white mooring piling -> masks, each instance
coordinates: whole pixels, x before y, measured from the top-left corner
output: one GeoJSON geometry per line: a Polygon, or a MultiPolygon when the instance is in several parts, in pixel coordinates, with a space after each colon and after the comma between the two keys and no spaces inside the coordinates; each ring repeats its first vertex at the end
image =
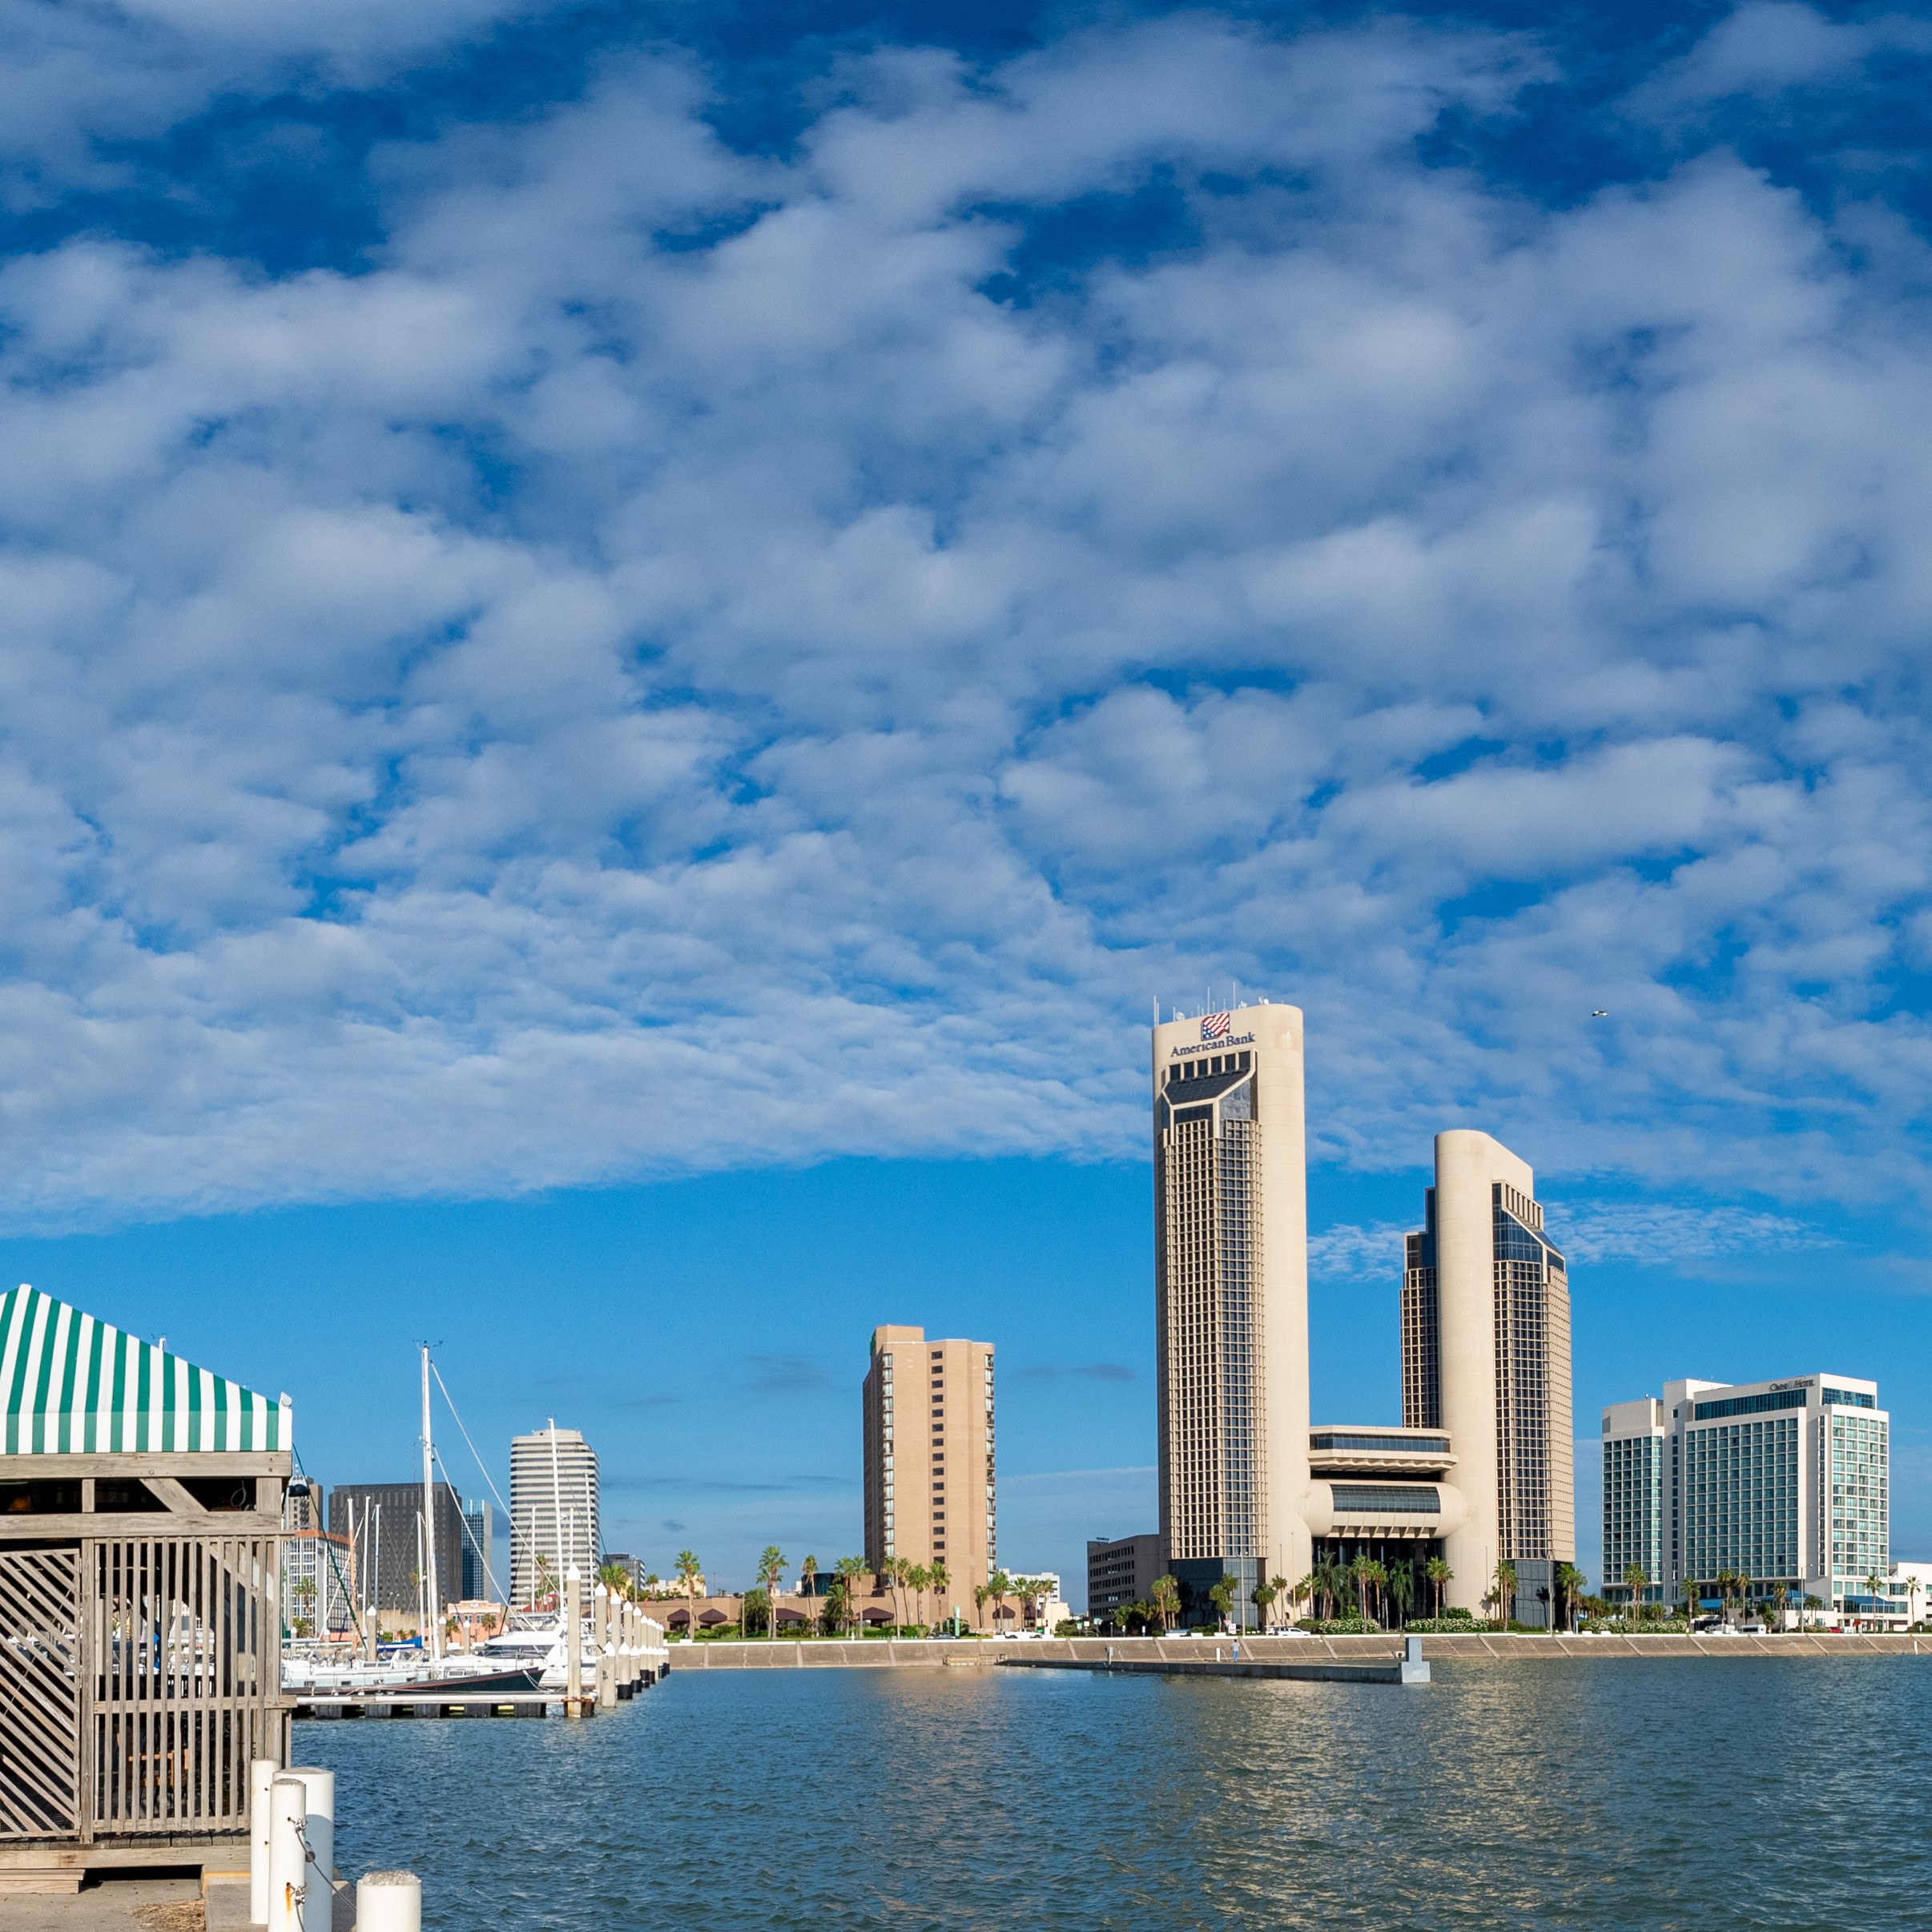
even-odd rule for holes
{"type": "Polygon", "coordinates": [[[270,1932],[306,1932],[306,1906],[308,1879],[307,1816],[307,1789],[300,1779],[279,1776],[271,1787],[268,1915],[265,1922],[270,1932]]]}
{"type": "Polygon", "coordinates": [[[421,1881],[415,1874],[402,1870],[380,1870],[364,1874],[357,1883],[356,1895],[356,1932],[421,1932],[422,1912],[421,1881]]]}
{"type": "Polygon", "coordinates": [[[580,1572],[573,1564],[566,1569],[564,1592],[564,1611],[567,1664],[565,1712],[567,1718],[578,1718],[583,1715],[582,1702],[582,1614],[580,1600],[580,1572]]]}
{"type": "MultiPolygon", "coordinates": [[[[306,1791],[306,1843],[320,1882],[335,1878],[334,1839],[336,1810],[336,1781],[333,1770],[316,1767],[300,1767],[290,1769],[282,1775],[302,1782],[306,1791]]],[[[320,1897],[312,1879],[312,1897],[320,1897]]],[[[328,1932],[325,1923],[320,1932],[328,1932]]]]}
{"type": "Polygon", "coordinates": [[[272,1786],[281,1771],[274,1760],[263,1759],[252,1761],[250,1772],[250,1924],[265,1926],[268,1914],[272,1786]]]}

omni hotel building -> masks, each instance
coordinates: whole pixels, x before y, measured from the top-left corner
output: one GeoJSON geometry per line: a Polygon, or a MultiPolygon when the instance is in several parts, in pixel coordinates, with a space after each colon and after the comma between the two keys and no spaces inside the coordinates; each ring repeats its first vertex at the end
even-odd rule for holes
{"type": "Polygon", "coordinates": [[[1795,1598],[1812,1595],[1836,1612],[1866,1608],[1870,1576],[1886,1577],[1889,1564],[1889,1413],[1879,1407],[1876,1383],[1824,1373],[1737,1386],[1689,1380],[1665,1383],[1664,1396],[1614,1404],[1602,1411],[1605,1594],[1626,1599],[1625,1575],[1632,1564],[1644,1571],[1644,1597],[1660,1603],[1715,1596],[1714,1580],[1726,1572],[1746,1577],[1757,1592],[1783,1586],[1795,1598]]]}
{"type": "Polygon", "coordinates": [[[1518,1620],[1549,1620],[1555,1563],[1574,1561],[1568,1299],[1563,1259],[1544,1239],[1530,1169],[1485,1133],[1454,1131],[1438,1137],[1424,1230],[1409,1239],[1403,1294],[1403,1426],[1314,1424],[1310,1413],[1302,1012],[1266,1001],[1254,1006],[1157,1023],[1153,1032],[1159,1519],[1161,1560],[1181,1587],[1185,1620],[1207,1616],[1206,1594],[1225,1575],[1236,1578],[1236,1613],[1245,1627],[1259,1620],[1252,1592],[1265,1580],[1300,1580],[1321,1560],[1346,1563],[1359,1554],[1411,1572],[1419,1604],[1427,1560],[1446,1556],[1453,1572],[1447,1600],[1475,1608],[1503,1557],[1518,1564],[1518,1620]]]}

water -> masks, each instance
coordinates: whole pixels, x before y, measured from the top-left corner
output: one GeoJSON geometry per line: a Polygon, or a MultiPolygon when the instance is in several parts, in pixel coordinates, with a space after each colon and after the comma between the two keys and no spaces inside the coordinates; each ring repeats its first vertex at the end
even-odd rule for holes
{"type": "Polygon", "coordinates": [[[425,1877],[427,1926],[453,1930],[702,1928],[775,1922],[838,1932],[971,1926],[1053,1932],[1089,1928],[1355,1927],[1774,1928],[1930,1925],[1932,1660],[1907,1658],[1437,1664],[1427,1688],[1102,1677],[1077,1673],[890,1670],[678,1672],[634,1705],[597,1721],[306,1723],[296,1729],[297,1754],[338,1770],[341,1870],[401,1864],[425,1877]]]}

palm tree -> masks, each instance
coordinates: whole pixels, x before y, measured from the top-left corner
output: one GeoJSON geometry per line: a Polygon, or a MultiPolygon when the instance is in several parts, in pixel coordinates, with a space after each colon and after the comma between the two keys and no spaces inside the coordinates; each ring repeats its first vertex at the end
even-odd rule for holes
{"type": "Polygon", "coordinates": [[[815,1586],[819,1568],[815,1556],[808,1554],[800,1564],[800,1593],[808,1602],[808,1629],[818,1616],[815,1586]]]}
{"type": "Polygon", "coordinates": [[[863,1557],[849,1556],[838,1560],[835,1572],[843,1584],[848,1633],[855,1626],[861,1613],[859,1601],[859,1580],[867,1572],[863,1557]]]}
{"type": "Polygon", "coordinates": [[[1825,1608],[1825,1601],[1814,1595],[1807,1593],[1803,1598],[1801,1607],[1802,1624],[1805,1620],[1805,1614],[1814,1611],[1821,1612],[1825,1608]]]}
{"type": "Polygon", "coordinates": [[[1291,1604],[1297,1606],[1305,1602],[1312,1604],[1317,1595],[1318,1586],[1316,1573],[1313,1570],[1290,1587],[1291,1604]]]}
{"type": "Polygon", "coordinates": [[[976,1628],[983,1628],[985,1604],[993,1594],[989,1584],[983,1582],[975,1586],[972,1593],[976,1606],[976,1628]]]}
{"type": "Polygon", "coordinates": [[[1375,1566],[1365,1554],[1358,1554],[1346,1565],[1346,1576],[1354,1584],[1357,1593],[1359,1615],[1364,1622],[1368,1621],[1367,1595],[1371,1572],[1375,1566]]]}
{"type": "Polygon", "coordinates": [[[1000,1570],[995,1572],[990,1580],[990,1592],[995,1607],[995,1626],[997,1630],[1000,1614],[1007,1598],[1012,1592],[1012,1582],[1006,1572],[1000,1570]]]}
{"type": "Polygon", "coordinates": [[[1572,1604],[1588,1582],[1584,1574],[1575,1566],[1566,1562],[1560,1562],[1556,1567],[1554,1575],[1557,1593],[1558,1621],[1563,1628],[1568,1628],[1572,1604]]]}
{"type": "Polygon", "coordinates": [[[930,1588],[938,1600],[935,1610],[942,1609],[951,1581],[949,1572],[944,1558],[936,1558],[928,1572],[930,1588]]]}
{"type": "Polygon", "coordinates": [[[1209,1598],[1223,1621],[1232,1618],[1234,1594],[1238,1587],[1238,1578],[1225,1572],[1209,1592],[1209,1598]]]}
{"type": "Polygon", "coordinates": [[[622,1564],[607,1562],[599,1567],[595,1580],[602,1584],[609,1594],[620,1598],[628,1597],[631,1592],[633,1583],[632,1573],[622,1564]]]}
{"type": "MultiPolygon", "coordinates": [[[[1281,1600],[1289,1592],[1290,1586],[1288,1581],[1285,1577],[1277,1575],[1269,1579],[1268,1586],[1270,1592],[1270,1604],[1281,1600]]],[[[1289,1602],[1292,1608],[1292,1597],[1289,1602]]]]}
{"type": "Polygon", "coordinates": [[[1278,1584],[1264,1581],[1258,1583],[1251,1594],[1251,1599],[1258,1610],[1261,1630],[1265,1633],[1272,1627],[1272,1607],[1280,1592],[1278,1584]]]}
{"type": "Polygon", "coordinates": [[[932,1571],[928,1566],[914,1565],[910,1576],[916,1608],[915,1627],[922,1630],[928,1627],[930,1622],[925,1600],[932,1587],[932,1571]]]}
{"type": "Polygon", "coordinates": [[[1407,1626],[1409,1610],[1416,1593],[1417,1584],[1415,1570],[1411,1564],[1403,1563],[1395,1565],[1387,1580],[1389,1593],[1397,1608],[1399,1628],[1407,1626]]]}
{"type": "Polygon", "coordinates": [[[1497,1629],[1505,1630],[1510,1620],[1518,1584],[1518,1575],[1513,1563],[1506,1559],[1498,1562],[1493,1574],[1497,1617],[1497,1629]]]}
{"type": "Polygon", "coordinates": [[[1159,1619],[1164,1634],[1170,1626],[1171,1620],[1178,1612],[1180,1606],[1180,1593],[1177,1581],[1172,1575],[1164,1575],[1156,1580],[1150,1591],[1150,1606],[1154,1616],[1159,1619]]]}
{"type": "Polygon", "coordinates": [[[1375,1603],[1375,1621],[1382,1622],[1382,1600],[1388,1575],[1386,1567],[1379,1561],[1371,1560],[1367,1569],[1366,1580],[1375,1603]]]}
{"type": "Polygon", "coordinates": [[[1622,1580],[1629,1592],[1632,1616],[1635,1617],[1643,1591],[1647,1588],[1649,1581],[1647,1573],[1640,1564],[1633,1561],[1625,1566],[1622,1580]]]}
{"type": "Polygon", "coordinates": [[[1781,1632],[1784,1629],[1783,1619],[1791,1592],[1785,1583],[1780,1582],[1772,1592],[1771,1600],[1774,1606],[1777,1629],[1781,1632]]]}
{"type": "Polygon", "coordinates": [[[1424,1567],[1424,1573],[1434,1592],[1435,1620],[1440,1620],[1443,1612],[1443,1597],[1447,1582],[1453,1580],[1454,1572],[1447,1561],[1440,1556],[1430,1558],[1424,1567]]]}
{"type": "Polygon", "coordinates": [[[703,1580],[698,1559],[691,1551],[686,1549],[679,1552],[676,1560],[675,1573],[687,1599],[687,1640],[694,1640],[697,1635],[695,1604],[702,1585],[703,1580]]]}
{"type": "Polygon", "coordinates": [[[1862,1581],[1869,1596],[1876,1600],[1886,1594],[1886,1579],[1880,1575],[1875,1568],[1862,1581]]]}
{"type": "Polygon", "coordinates": [[[775,1640],[777,1631],[777,1601],[783,1570],[787,1565],[787,1560],[775,1544],[766,1546],[760,1556],[758,1573],[760,1584],[766,1592],[767,1602],[767,1639],[775,1640]]]}

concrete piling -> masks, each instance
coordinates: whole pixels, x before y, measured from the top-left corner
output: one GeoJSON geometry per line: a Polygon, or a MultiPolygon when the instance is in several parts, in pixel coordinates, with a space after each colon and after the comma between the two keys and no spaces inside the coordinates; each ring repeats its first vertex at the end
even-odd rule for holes
{"type": "Polygon", "coordinates": [[[398,1870],[368,1872],[359,1880],[356,1891],[356,1932],[421,1932],[422,1916],[421,1880],[414,1874],[398,1870]]]}
{"type": "Polygon", "coordinates": [[[265,1926],[268,1915],[272,1787],[281,1772],[273,1759],[261,1759],[252,1761],[250,1774],[250,1924],[265,1926]]]}
{"type": "Polygon", "coordinates": [[[566,1660],[566,1717],[573,1719],[583,1717],[582,1664],[582,1640],[580,1594],[581,1576],[578,1568],[573,1564],[566,1570],[563,1596],[566,1660]]]}
{"type": "Polygon", "coordinates": [[[278,1776],[271,1786],[269,1862],[266,1926],[270,1932],[306,1932],[306,1905],[308,1894],[307,1788],[300,1779],[278,1776]]]}
{"type": "Polygon", "coordinates": [[[282,1775],[303,1783],[306,1796],[305,1838],[308,1853],[319,1878],[311,1884],[320,1883],[324,1889],[335,1875],[334,1834],[336,1809],[335,1773],[320,1767],[292,1767],[282,1775]]]}

